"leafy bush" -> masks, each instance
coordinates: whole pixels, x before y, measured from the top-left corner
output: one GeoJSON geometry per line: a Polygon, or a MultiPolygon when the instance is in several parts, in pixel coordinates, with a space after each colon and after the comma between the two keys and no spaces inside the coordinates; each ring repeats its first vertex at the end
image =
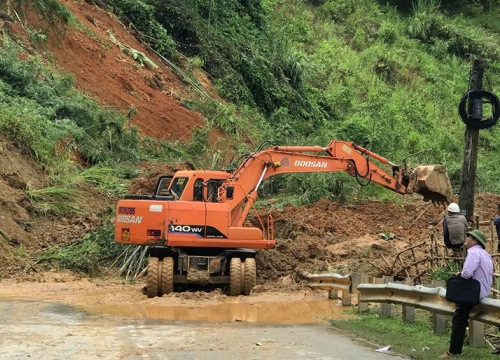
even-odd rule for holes
{"type": "MultiPolygon", "coordinates": [[[[201,3],[192,0],[183,2],[169,1],[150,1],[155,7],[156,20],[162,24],[176,41],[180,49],[190,57],[197,56],[203,59],[204,67],[216,80],[216,86],[222,95],[239,105],[257,106],[267,117],[282,108],[288,109],[287,122],[298,131],[305,131],[309,133],[316,128],[316,123],[321,121],[322,113],[317,111],[314,101],[303,88],[303,76],[306,63],[301,55],[293,52],[292,48],[283,43],[287,37],[286,32],[266,32],[265,12],[256,1],[239,2],[234,0],[218,4],[201,3]],[[302,127],[304,122],[312,124],[302,127]]],[[[304,19],[303,26],[308,23],[304,19]]]]}
{"type": "Polygon", "coordinates": [[[155,20],[155,7],[141,0],[110,0],[109,2],[114,8],[117,13],[129,24],[135,29],[140,31],[139,36],[144,42],[148,44],[159,53],[163,56],[172,60],[178,60],[178,54],[176,50],[176,44],[165,28],[155,20]]]}

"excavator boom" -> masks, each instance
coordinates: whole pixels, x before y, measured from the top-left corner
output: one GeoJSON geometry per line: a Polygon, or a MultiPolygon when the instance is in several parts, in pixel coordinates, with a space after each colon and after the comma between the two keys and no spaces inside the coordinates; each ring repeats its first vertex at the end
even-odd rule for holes
{"type": "MultiPolygon", "coordinates": [[[[228,203],[232,209],[239,207],[243,201],[251,201],[257,195],[249,196],[252,192],[256,192],[263,180],[272,176],[285,173],[318,172],[329,172],[344,171],[365,182],[373,182],[390,190],[402,194],[408,194],[417,193],[422,195],[424,200],[439,204],[450,202],[452,195],[450,182],[444,167],[440,165],[420,165],[411,171],[405,169],[374,153],[351,142],[339,141],[332,141],[326,147],[314,146],[275,146],[249,156],[224,183],[219,190],[219,201],[228,203]],[[384,165],[390,169],[384,169],[384,165]]],[[[245,210],[237,223],[241,224],[247,214],[245,210]]]]}

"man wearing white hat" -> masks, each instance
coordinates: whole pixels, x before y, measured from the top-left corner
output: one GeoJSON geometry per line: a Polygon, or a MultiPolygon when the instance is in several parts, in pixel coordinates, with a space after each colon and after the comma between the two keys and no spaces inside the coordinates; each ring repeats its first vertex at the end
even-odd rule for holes
{"type": "Polygon", "coordinates": [[[466,231],[468,230],[468,224],[465,216],[460,214],[460,209],[457,203],[450,203],[447,209],[448,213],[443,220],[443,228],[444,242],[447,248],[452,249],[458,249],[462,247],[464,243],[466,231]]]}

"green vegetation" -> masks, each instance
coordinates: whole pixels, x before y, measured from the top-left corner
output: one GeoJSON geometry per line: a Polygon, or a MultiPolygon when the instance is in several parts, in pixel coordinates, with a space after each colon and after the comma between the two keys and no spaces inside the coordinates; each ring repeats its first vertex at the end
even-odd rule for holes
{"type": "MultiPolygon", "coordinates": [[[[430,312],[416,309],[416,323],[404,323],[401,316],[395,316],[387,318],[381,318],[376,310],[371,310],[358,316],[355,320],[334,320],[330,322],[334,327],[345,331],[354,336],[365,339],[382,347],[390,345],[392,348],[390,353],[406,355],[413,359],[426,360],[436,359],[443,353],[448,350],[450,336],[449,332],[439,335],[433,334],[430,312]]],[[[486,347],[470,347],[466,339],[461,358],[473,360],[494,359],[496,356],[491,354],[491,349],[486,347]]]]}
{"type": "Polygon", "coordinates": [[[101,274],[103,269],[113,262],[120,254],[123,250],[123,246],[113,241],[113,225],[108,222],[108,224],[103,225],[94,231],[86,235],[78,242],[65,247],[56,247],[50,248],[40,253],[37,257],[37,262],[43,263],[61,268],[71,269],[71,270],[88,274],[90,276],[97,276],[101,274]]]}
{"type": "Polygon", "coordinates": [[[41,58],[34,56],[25,61],[19,61],[22,49],[4,35],[2,51],[0,55],[0,102],[2,106],[0,117],[0,129],[27,152],[32,154],[41,164],[51,166],[60,161],[59,155],[63,156],[69,153],[75,153],[90,165],[109,162],[119,162],[139,159],[138,146],[139,138],[134,130],[127,130],[123,128],[126,118],[118,113],[100,108],[97,103],[74,90],[71,78],[58,75],[43,63],[41,58]],[[55,151],[57,144],[63,146],[62,153],[55,151]]]}
{"type": "MultiPolygon", "coordinates": [[[[225,106],[212,99],[188,100],[183,105],[204,114],[208,126],[194,130],[191,143],[167,142],[138,137],[137,130],[124,126],[135,109],[119,109],[123,114],[103,107],[74,89],[71,77],[59,75],[44,52],[43,42],[50,37],[58,38],[70,26],[84,28],[63,4],[55,0],[16,1],[0,5],[14,19],[14,9],[39,49],[28,49],[3,30],[0,34],[0,130],[42,165],[49,178],[43,189],[25,189],[37,212],[61,216],[81,212],[78,199],[83,184],[94,186],[111,197],[123,195],[128,180],[136,175],[135,166],[142,160],[169,162],[188,161],[202,168],[231,168],[224,159],[235,159],[254,150],[259,143],[326,145],[332,139],[352,141],[397,163],[412,154],[407,164],[441,163],[446,165],[456,193],[459,189],[465,126],[457,115],[458,102],[467,89],[472,61],[478,58],[486,62],[484,87],[498,94],[500,86],[500,13],[495,0],[457,0],[442,2],[435,0],[293,0],[285,2],[274,0],[230,0],[223,2],[156,0],[110,0],[106,2],[140,38],[167,59],[190,74],[199,67],[211,75],[219,92],[228,101],[225,106]],[[26,15],[28,6],[32,6],[47,25],[46,29],[29,28],[26,15]],[[218,142],[216,151],[208,137],[215,130],[225,134],[218,142]]],[[[277,206],[290,201],[298,205],[324,198],[341,201],[354,201],[368,196],[381,198],[394,196],[378,186],[360,186],[349,175],[339,174],[296,174],[274,178],[262,187],[261,204],[277,206]]],[[[476,186],[478,191],[500,192],[498,152],[496,146],[500,141],[498,127],[480,132],[480,146],[476,186]]],[[[80,270],[92,266],[72,265],[80,270]]],[[[75,245],[66,251],[81,251],[75,245]]]]}
{"type": "Polygon", "coordinates": [[[458,273],[462,270],[462,265],[461,263],[457,261],[456,263],[452,262],[449,262],[445,265],[440,267],[435,270],[431,277],[433,281],[434,280],[439,280],[446,281],[452,276],[458,273]]]}
{"type": "Polygon", "coordinates": [[[116,13],[126,20],[126,23],[134,29],[139,30],[140,39],[150,46],[162,55],[168,58],[177,58],[176,45],[174,41],[169,35],[166,30],[154,17],[155,8],[143,1],[129,0],[110,0],[109,2],[113,7],[116,13]]]}
{"type": "Polygon", "coordinates": [[[27,193],[30,199],[34,202],[36,211],[43,214],[63,215],[73,213],[78,213],[81,211],[75,203],[74,199],[76,195],[76,191],[74,189],[55,187],[47,187],[40,189],[28,189],[27,193]]]}
{"type": "MultiPolygon", "coordinates": [[[[255,138],[285,144],[326,144],[331,139],[343,139],[353,141],[396,162],[411,154],[420,154],[410,158],[410,165],[421,163],[444,163],[449,168],[455,192],[460,184],[460,160],[456,155],[463,151],[462,142],[464,127],[457,114],[458,103],[467,86],[472,59],[481,58],[488,66],[485,83],[493,90],[499,81],[498,68],[500,56],[498,31],[492,24],[500,15],[491,1],[454,1],[452,5],[433,0],[376,2],[371,0],[319,1],[290,1],[285,4],[278,1],[230,1],[220,4],[195,1],[144,1],[135,2],[133,14],[128,16],[128,20],[148,18],[143,25],[155,22],[164,27],[181,52],[192,58],[214,77],[220,93],[240,107],[244,105],[254,109],[252,116],[267,123],[255,138]],[[484,16],[492,20],[484,25],[477,19],[484,16]]],[[[478,190],[496,192],[500,189],[488,160],[494,153],[493,145],[499,138],[498,130],[481,132],[480,163],[478,173],[478,190]]],[[[313,201],[320,197],[334,198],[331,191],[318,190],[321,183],[344,183],[343,177],[328,175],[315,176],[310,182],[315,196],[302,196],[301,203],[313,201]]],[[[304,184],[301,176],[289,175],[274,181],[274,189],[295,194],[296,184],[304,184]]],[[[226,117],[217,125],[229,134],[245,119],[244,115],[237,117],[226,117]]],[[[131,5],[116,1],[111,2],[125,14],[132,14],[131,5]]],[[[366,195],[380,195],[382,189],[370,188],[359,190],[366,195]]],[[[218,112],[204,106],[207,117],[218,112]]],[[[198,136],[197,148],[206,146],[198,136]]],[[[279,194],[271,191],[271,197],[279,194]]]]}
{"type": "Polygon", "coordinates": [[[18,145],[22,151],[33,156],[45,169],[48,181],[44,189],[26,189],[28,197],[33,201],[35,211],[45,214],[61,215],[77,213],[81,210],[78,205],[79,185],[87,183],[110,195],[124,194],[123,174],[128,162],[141,159],[140,140],[135,129],[125,129],[126,116],[99,107],[96,102],[74,90],[71,78],[58,75],[37,56],[30,57],[27,61],[18,61],[24,50],[5,35],[0,56],[0,102],[2,109],[0,116],[0,130],[18,145]]]}

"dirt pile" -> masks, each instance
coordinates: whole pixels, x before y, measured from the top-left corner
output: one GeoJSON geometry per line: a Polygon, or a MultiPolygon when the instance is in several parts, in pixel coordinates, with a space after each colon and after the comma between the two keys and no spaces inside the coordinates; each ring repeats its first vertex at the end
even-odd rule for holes
{"type": "MultiPolygon", "coordinates": [[[[426,244],[415,249],[416,257],[420,259],[428,256],[428,245],[430,241],[430,235],[434,229],[440,242],[442,235],[442,218],[446,212],[444,208],[435,206],[416,197],[404,197],[400,203],[368,201],[352,205],[348,205],[321,200],[314,204],[303,207],[286,206],[281,212],[274,212],[276,245],[276,249],[259,252],[257,259],[260,279],[274,279],[285,274],[292,275],[306,269],[310,271],[328,271],[346,274],[352,271],[367,273],[374,276],[389,275],[382,273],[394,264],[397,254],[410,247],[425,242],[426,244]]],[[[475,200],[476,213],[481,221],[490,220],[494,215],[500,196],[492,194],[477,194],[475,200]]]]}
{"type": "Polygon", "coordinates": [[[193,94],[161,59],[141,44],[115,16],[94,5],[79,1],[63,0],[62,2],[73,12],[78,20],[86,27],[87,31],[69,29],[64,37],[50,41],[49,50],[54,54],[56,62],[62,69],[75,77],[75,85],[106,106],[112,106],[124,112],[134,112],[130,124],[138,127],[141,133],[163,140],[189,140],[191,130],[195,127],[204,125],[205,119],[198,113],[187,109],[181,105],[182,101],[190,99],[193,94]],[[157,67],[153,68],[135,60],[120,48],[124,46],[146,55],[157,67]]]}
{"type": "Polygon", "coordinates": [[[45,181],[45,175],[37,163],[20,152],[13,143],[2,135],[0,135],[0,202],[2,209],[0,215],[0,277],[18,275],[33,262],[32,256],[44,249],[52,247],[65,245],[75,242],[99,224],[101,215],[108,211],[107,206],[110,199],[90,188],[78,189],[81,195],[77,200],[78,205],[86,215],[82,217],[64,218],[35,213],[33,205],[26,192],[32,189],[42,188],[45,181]]]}

